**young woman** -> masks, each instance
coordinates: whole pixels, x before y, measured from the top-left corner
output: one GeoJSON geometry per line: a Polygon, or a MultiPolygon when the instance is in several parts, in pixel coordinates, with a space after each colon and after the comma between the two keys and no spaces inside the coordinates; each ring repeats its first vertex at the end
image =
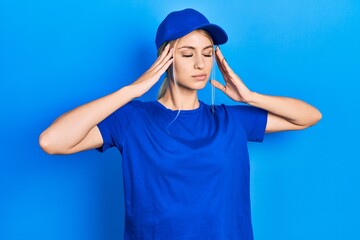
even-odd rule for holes
{"type": "Polygon", "coordinates": [[[69,154],[95,148],[101,151],[114,146],[121,150],[123,165],[125,205],[125,239],[214,239],[218,240],[243,239],[253,239],[250,206],[248,141],[262,141],[265,133],[289,130],[300,130],[313,125],[321,119],[321,113],[314,107],[297,99],[264,95],[251,91],[231,69],[217,45],[224,44],[227,40],[227,35],[221,27],[210,23],[202,14],[192,9],[184,10],[170,13],[159,26],[156,37],[156,43],[159,56],[153,65],[135,82],[108,95],[79,107],[62,115],[40,135],[40,146],[49,154],[69,154]],[[197,91],[205,87],[210,77],[215,58],[225,81],[225,86],[215,80],[211,80],[211,84],[222,91],[233,100],[248,104],[210,106],[198,100],[197,91]],[[143,102],[133,99],[141,96],[149,90],[166,71],[167,76],[164,81],[157,101],[143,102]]]}

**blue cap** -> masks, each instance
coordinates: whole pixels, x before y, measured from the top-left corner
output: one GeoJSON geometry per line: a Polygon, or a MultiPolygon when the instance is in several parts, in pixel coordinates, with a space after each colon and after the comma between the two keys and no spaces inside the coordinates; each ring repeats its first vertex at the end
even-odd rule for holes
{"type": "Polygon", "coordinates": [[[184,36],[195,30],[200,29],[204,30],[209,33],[215,45],[220,45],[226,43],[228,39],[226,32],[219,26],[214,24],[211,24],[205,16],[199,12],[193,9],[188,8],[180,11],[175,11],[168,14],[164,20],[160,24],[157,30],[155,42],[158,50],[163,43],[164,43],[184,36]]]}

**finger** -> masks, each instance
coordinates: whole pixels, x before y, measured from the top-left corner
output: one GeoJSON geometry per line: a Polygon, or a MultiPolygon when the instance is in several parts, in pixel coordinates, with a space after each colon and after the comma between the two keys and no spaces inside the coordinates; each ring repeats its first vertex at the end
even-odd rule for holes
{"type": "Polygon", "coordinates": [[[176,47],[179,40],[180,39],[177,39],[174,44],[173,46],[169,51],[167,56],[166,54],[166,56],[160,63],[161,66],[163,63],[168,61],[168,59],[174,58],[176,47]]]}
{"type": "Polygon", "coordinates": [[[170,48],[170,43],[167,43],[161,54],[160,54],[158,59],[160,60],[165,57],[168,52],[169,52],[170,48]]]}
{"type": "Polygon", "coordinates": [[[217,63],[222,66],[225,58],[224,57],[218,45],[216,48],[216,51],[215,51],[217,63]]]}
{"type": "MultiPolygon", "coordinates": [[[[169,59],[174,57],[175,50],[179,39],[177,39],[174,44],[172,48],[168,50],[167,55],[164,56],[166,57],[159,59],[159,60],[158,64],[154,64],[154,68],[158,68],[156,70],[156,72],[159,68],[156,67],[159,67],[160,65],[160,69],[161,68],[163,64],[167,62],[168,60],[169,59]]],[[[171,45],[168,42],[168,46],[167,44],[166,48],[171,45]]],[[[165,48],[164,51],[165,53],[165,48]]]]}
{"type": "Polygon", "coordinates": [[[224,57],[219,46],[216,46],[215,52],[216,54],[217,59],[220,60],[218,59],[223,59],[224,57]]]}
{"type": "Polygon", "coordinates": [[[223,74],[225,73],[233,77],[236,75],[224,57],[219,47],[217,45],[216,54],[218,66],[222,66],[218,68],[221,70],[223,74]]]}
{"type": "Polygon", "coordinates": [[[153,82],[154,85],[157,81],[159,81],[161,76],[169,67],[172,63],[173,62],[173,58],[172,58],[167,61],[169,62],[167,62],[160,68],[156,71],[151,72],[150,76],[147,78],[152,80],[150,81],[153,82]]]}
{"type": "Polygon", "coordinates": [[[163,66],[167,64],[169,61],[169,60],[173,59],[173,56],[174,48],[172,48],[165,57],[165,58],[154,67],[153,71],[157,72],[158,71],[163,68],[163,66]]]}
{"type": "Polygon", "coordinates": [[[225,58],[223,60],[223,66],[226,72],[230,74],[235,74],[231,67],[229,65],[225,58]]]}
{"type": "Polygon", "coordinates": [[[215,87],[225,93],[226,87],[216,80],[210,80],[210,83],[215,87]]]}
{"type": "Polygon", "coordinates": [[[225,58],[224,57],[219,47],[217,45],[215,53],[217,64],[219,69],[223,75],[228,72],[226,70],[226,69],[224,65],[225,58]]]}
{"type": "Polygon", "coordinates": [[[158,71],[159,72],[162,74],[168,69],[173,62],[174,60],[175,59],[171,58],[166,62],[164,64],[158,71]]]}
{"type": "Polygon", "coordinates": [[[141,77],[134,82],[135,83],[139,82],[139,83],[144,81],[150,83],[151,85],[151,86],[160,80],[161,75],[167,70],[172,63],[173,62],[173,58],[169,59],[168,60],[164,65],[163,65],[156,70],[157,71],[153,70],[152,71],[148,70],[147,73],[143,74],[142,77],[141,77]]]}
{"type": "Polygon", "coordinates": [[[171,49],[170,48],[170,44],[168,43],[165,47],[163,51],[160,55],[156,60],[152,66],[151,66],[149,70],[153,70],[152,69],[157,67],[168,55],[171,49]]]}
{"type": "Polygon", "coordinates": [[[161,55],[155,62],[148,70],[148,72],[155,72],[159,70],[163,65],[166,62],[171,58],[173,54],[173,50],[171,49],[165,53],[165,49],[164,51],[161,55]]]}

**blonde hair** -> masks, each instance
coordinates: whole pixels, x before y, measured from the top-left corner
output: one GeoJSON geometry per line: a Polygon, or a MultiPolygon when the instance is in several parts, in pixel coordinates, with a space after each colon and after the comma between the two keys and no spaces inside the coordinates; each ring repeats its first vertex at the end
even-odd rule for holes
{"type": "MultiPolygon", "coordinates": [[[[170,67],[166,70],[166,74],[164,79],[160,87],[158,94],[157,99],[159,99],[163,97],[169,85],[169,81],[172,75],[172,67],[170,67]]],[[[167,44],[170,44],[171,47],[173,47],[172,45],[179,39],[176,39],[168,42],[164,42],[159,48],[157,52],[157,54],[159,57],[164,50],[167,44]]],[[[206,35],[210,40],[213,45],[213,41],[209,33],[204,30],[200,29],[196,30],[193,31],[199,31],[206,35]]]]}
{"type": "MultiPolygon", "coordinates": [[[[169,80],[168,79],[170,75],[170,68],[171,70],[170,66],[166,71],[166,74],[164,79],[160,87],[158,94],[157,99],[159,99],[163,97],[169,84],[169,80]]],[[[163,52],[165,48],[168,43],[171,44],[172,42],[172,41],[170,42],[165,42],[160,46],[158,50],[157,55],[160,56],[162,52],[163,52]]]]}

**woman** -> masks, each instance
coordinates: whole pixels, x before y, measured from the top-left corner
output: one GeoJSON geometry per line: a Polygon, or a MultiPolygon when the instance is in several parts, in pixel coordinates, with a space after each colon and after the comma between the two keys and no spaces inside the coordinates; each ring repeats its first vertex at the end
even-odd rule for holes
{"type": "Polygon", "coordinates": [[[113,93],[79,107],[61,116],[47,129],[40,135],[40,145],[49,154],[69,154],[95,148],[101,151],[114,146],[121,150],[123,165],[125,205],[125,239],[253,239],[250,210],[249,165],[247,141],[262,141],[265,133],[289,130],[300,130],[315,124],[321,119],[321,113],[314,107],[302,101],[291,98],[269,96],[250,91],[232,70],[223,56],[219,47],[214,52],[214,46],[227,42],[227,35],[221,27],[210,23],[202,14],[192,9],[184,10],[170,13],[159,26],[156,37],[156,43],[159,56],[149,70],[133,83],[113,93]],[[235,101],[249,104],[234,106],[210,106],[198,100],[197,90],[204,88],[210,76],[215,58],[225,81],[225,86],[213,79],[210,83],[235,101]],[[167,76],[163,83],[157,101],[145,102],[133,100],[147,92],[160,78],[166,72],[167,76]]]}

